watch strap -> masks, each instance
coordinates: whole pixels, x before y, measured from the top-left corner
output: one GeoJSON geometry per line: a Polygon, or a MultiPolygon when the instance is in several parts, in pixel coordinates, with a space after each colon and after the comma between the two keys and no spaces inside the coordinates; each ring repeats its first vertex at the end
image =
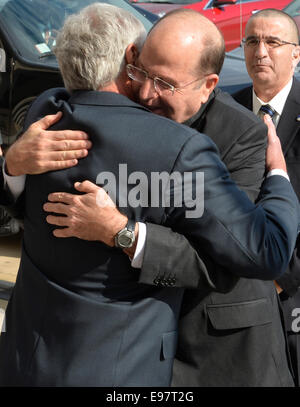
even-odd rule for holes
{"type": "Polygon", "coordinates": [[[134,220],[130,219],[128,219],[128,221],[125,227],[127,229],[131,231],[132,232],[136,231],[135,230],[135,226],[136,222],[134,220]]]}

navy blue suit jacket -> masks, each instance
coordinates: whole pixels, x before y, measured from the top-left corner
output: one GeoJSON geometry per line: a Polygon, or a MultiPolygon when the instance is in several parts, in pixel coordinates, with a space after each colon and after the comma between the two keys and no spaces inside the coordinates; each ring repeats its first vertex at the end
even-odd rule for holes
{"type": "MultiPolygon", "coordinates": [[[[173,358],[176,346],[177,322],[182,292],[178,289],[157,288],[141,284],[126,255],[118,249],[108,247],[98,242],[88,242],[73,238],[57,239],[51,233],[53,227],[46,223],[42,207],[49,193],[55,191],[74,192],[73,182],[88,179],[95,182],[99,173],[106,171],[116,176],[117,187],[122,182],[118,177],[119,164],[126,163],[128,175],[141,170],[149,179],[154,172],[204,173],[204,212],[200,218],[187,218],[185,204],[166,207],[130,206],[122,208],[130,218],[169,226],[198,243],[200,248],[235,273],[253,276],[264,272],[264,278],[274,278],[286,268],[296,239],[299,216],[297,199],[289,182],[283,178],[276,176],[265,181],[262,188],[260,207],[252,204],[230,179],[213,142],[207,137],[176,123],[155,115],[121,95],[104,92],[79,91],[70,96],[62,89],[48,91],[38,98],[29,111],[27,125],[48,113],[63,110],[63,118],[55,127],[59,129],[82,129],[90,135],[93,147],[88,156],[75,167],[65,170],[27,177],[25,192],[25,220],[23,250],[17,281],[6,312],[6,332],[1,335],[0,350],[0,384],[60,386],[162,386],[170,384],[173,358]]],[[[144,186],[151,197],[151,184],[146,182],[144,186]]],[[[128,183],[128,195],[135,187],[128,183]]],[[[171,191],[171,202],[174,191],[174,187],[171,191]]]]}

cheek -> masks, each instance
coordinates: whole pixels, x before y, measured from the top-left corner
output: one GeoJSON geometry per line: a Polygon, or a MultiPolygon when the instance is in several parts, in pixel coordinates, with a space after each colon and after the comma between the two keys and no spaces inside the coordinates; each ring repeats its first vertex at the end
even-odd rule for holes
{"type": "Polygon", "coordinates": [[[292,67],[292,63],[290,59],[286,57],[283,57],[282,60],[274,60],[272,61],[273,63],[272,67],[275,74],[278,79],[283,79],[290,75],[292,67]]]}
{"type": "Polygon", "coordinates": [[[245,63],[248,70],[251,70],[252,68],[252,66],[255,61],[253,53],[250,52],[252,51],[245,51],[244,53],[245,59],[245,63]]]}
{"type": "Polygon", "coordinates": [[[136,82],[137,81],[132,81],[131,87],[133,95],[136,101],[139,97],[140,83],[136,82]]]}
{"type": "Polygon", "coordinates": [[[178,97],[176,101],[172,99],[172,104],[169,104],[168,109],[169,107],[169,112],[171,112],[172,116],[171,118],[176,121],[182,123],[184,122],[193,116],[198,111],[200,107],[199,105],[199,101],[195,100],[190,96],[189,98],[184,98],[183,95],[178,95],[182,97],[178,97]]]}

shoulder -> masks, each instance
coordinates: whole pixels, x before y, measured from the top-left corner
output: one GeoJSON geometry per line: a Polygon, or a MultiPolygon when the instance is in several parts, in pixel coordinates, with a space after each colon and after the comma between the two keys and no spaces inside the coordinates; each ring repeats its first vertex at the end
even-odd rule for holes
{"type": "Polygon", "coordinates": [[[294,77],[292,87],[290,92],[287,99],[292,98],[299,103],[300,101],[300,81],[299,81],[295,78],[294,77]]]}
{"type": "Polygon", "coordinates": [[[195,155],[199,154],[199,152],[207,151],[218,152],[218,148],[212,138],[208,137],[208,135],[201,133],[193,128],[187,126],[183,124],[177,123],[172,120],[150,113],[150,117],[147,118],[150,120],[152,133],[157,129],[158,139],[165,138],[170,150],[172,148],[175,146],[179,147],[179,156],[187,152],[187,151],[194,152],[195,155]]]}
{"type": "Polygon", "coordinates": [[[231,95],[218,89],[213,105],[214,109],[219,110],[225,111],[225,112],[234,114],[238,114],[240,118],[250,123],[255,122],[260,122],[261,120],[254,115],[253,112],[248,109],[235,99],[235,95],[231,96],[231,95]]]}
{"type": "Polygon", "coordinates": [[[53,88],[47,90],[40,95],[34,100],[29,109],[25,121],[24,128],[27,129],[29,125],[45,116],[45,115],[54,114],[58,112],[61,108],[63,103],[68,100],[70,96],[68,92],[67,92],[65,88],[53,88]]]}
{"type": "Polygon", "coordinates": [[[229,144],[232,144],[242,136],[248,132],[253,132],[258,133],[257,137],[262,134],[266,134],[266,127],[264,124],[253,112],[234,100],[232,96],[218,89],[214,98],[207,111],[207,118],[204,132],[214,139],[213,140],[221,138],[227,138],[229,144]]]}
{"type": "Polygon", "coordinates": [[[247,86],[249,87],[244,88],[237,92],[232,95],[233,99],[237,101],[239,103],[243,105],[248,104],[248,105],[252,104],[252,86],[247,86]]]}

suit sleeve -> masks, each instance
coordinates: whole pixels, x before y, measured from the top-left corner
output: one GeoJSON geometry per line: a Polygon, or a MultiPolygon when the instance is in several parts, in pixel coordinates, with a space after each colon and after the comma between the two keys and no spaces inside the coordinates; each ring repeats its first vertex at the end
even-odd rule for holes
{"type": "Polygon", "coordinates": [[[203,253],[199,255],[196,249],[196,244],[193,245],[186,237],[165,226],[147,223],[147,232],[143,263],[140,275],[140,282],[146,284],[165,285],[171,287],[181,287],[195,289],[200,289],[204,292],[209,292],[212,290],[225,293],[231,290],[239,278],[220,267],[207,256],[203,253]]]}
{"type": "MultiPolygon", "coordinates": [[[[269,279],[277,278],[285,270],[292,252],[296,239],[299,220],[299,209],[296,196],[289,182],[281,176],[274,176],[264,181],[259,198],[261,203],[256,206],[250,202],[245,193],[239,190],[231,180],[225,167],[220,161],[212,142],[203,135],[200,143],[197,137],[185,145],[175,166],[174,171],[204,173],[205,177],[204,188],[204,209],[202,215],[191,218],[186,217],[187,207],[179,208],[172,208],[168,209],[166,225],[196,244],[195,248],[200,257],[204,254],[218,265],[229,270],[236,276],[252,278],[269,279]]],[[[175,263],[171,266],[166,258],[166,265],[161,272],[165,273],[169,270],[184,273],[186,269],[179,270],[175,263]]],[[[208,282],[202,263],[193,256],[193,264],[208,282]]],[[[145,267],[149,268],[148,253],[146,248],[145,267]]],[[[141,281],[145,281],[142,268],[141,281]]],[[[187,256],[186,252],[181,256],[187,256]]],[[[175,275],[173,281],[177,279],[175,275]]]]}
{"type": "MultiPolygon", "coordinates": [[[[169,228],[147,223],[147,235],[145,245],[144,258],[140,275],[140,282],[150,284],[154,282],[162,282],[166,279],[172,286],[174,271],[176,271],[176,287],[195,288],[207,286],[216,291],[225,292],[236,283],[236,277],[223,267],[218,267],[203,252],[200,259],[200,253],[185,236],[177,234],[169,228]]],[[[263,123],[257,122],[245,131],[226,153],[226,163],[231,177],[241,189],[245,191],[253,202],[258,196],[265,172],[265,151],[267,140],[266,135],[267,129],[263,123]]]]}
{"type": "Polygon", "coordinates": [[[3,160],[4,160],[2,156],[0,156],[0,205],[6,207],[6,209],[12,208],[15,200],[9,190],[6,190],[4,184],[4,180],[2,168],[3,164],[3,160]]]}
{"type": "Polygon", "coordinates": [[[246,192],[249,198],[254,202],[258,196],[265,174],[265,155],[267,144],[267,128],[263,122],[256,122],[251,126],[232,144],[230,151],[228,151],[224,160],[231,177],[242,190],[246,192]]]}
{"type": "Polygon", "coordinates": [[[279,285],[286,293],[290,297],[294,296],[300,286],[300,239],[298,234],[296,245],[290,262],[284,274],[280,278],[276,280],[279,285]]]}

